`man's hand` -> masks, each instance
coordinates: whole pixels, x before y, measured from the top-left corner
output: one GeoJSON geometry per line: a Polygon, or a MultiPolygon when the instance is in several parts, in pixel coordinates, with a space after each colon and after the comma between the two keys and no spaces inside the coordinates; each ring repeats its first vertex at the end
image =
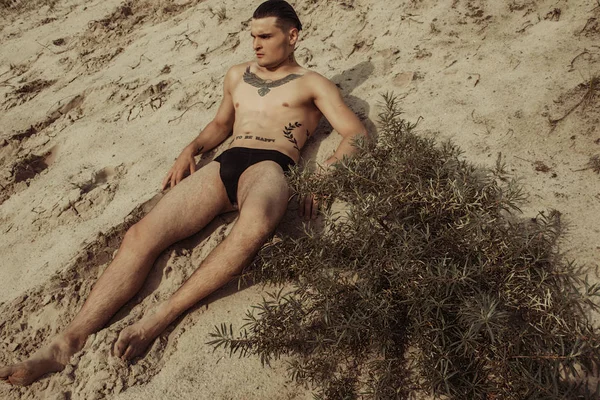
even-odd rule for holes
{"type": "Polygon", "coordinates": [[[299,203],[298,212],[300,217],[302,217],[306,220],[312,219],[316,219],[319,206],[319,203],[316,196],[313,194],[309,194],[303,197],[305,198],[299,197],[299,203]]]}
{"type": "Polygon", "coordinates": [[[194,155],[198,152],[188,145],[176,160],[174,164],[162,182],[162,190],[165,190],[169,184],[171,188],[178,184],[188,173],[190,175],[196,171],[196,165],[194,155]]]}
{"type": "MultiPolygon", "coordinates": [[[[318,214],[318,210],[324,199],[319,197],[314,194],[308,194],[303,197],[299,197],[299,205],[298,210],[299,216],[304,218],[305,220],[316,219],[318,214]]],[[[323,179],[328,173],[330,169],[332,164],[338,160],[332,156],[322,165],[318,167],[314,174],[317,179],[323,179]]]]}

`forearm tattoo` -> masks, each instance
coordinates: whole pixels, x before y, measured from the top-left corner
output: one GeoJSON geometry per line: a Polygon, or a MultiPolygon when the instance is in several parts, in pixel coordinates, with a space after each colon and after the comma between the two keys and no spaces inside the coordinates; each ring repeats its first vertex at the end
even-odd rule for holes
{"type": "Polygon", "coordinates": [[[299,151],[301,151],[300,150],[297,144],[297,141],[293,135],[293,130],[302,126],[302,124],[298,122],[294,122],[296,123],[291,123],[283,129],[283,134],[287,140],[293,144],[295,149],[299,151]]]}
{"type": "Polygon", "coordinates": [[[270,80],[265,80],[259,77],[255,74],[250,71],[250,66],[248,66],[243,76],[243,80],[247,83],[254,87],[259,88],[258,93],[261,97],[263,97],[270,92],[271,89],[281,86],[302,76],[298,74],[291,74],[283,78],[274,81],[270,80]]]}

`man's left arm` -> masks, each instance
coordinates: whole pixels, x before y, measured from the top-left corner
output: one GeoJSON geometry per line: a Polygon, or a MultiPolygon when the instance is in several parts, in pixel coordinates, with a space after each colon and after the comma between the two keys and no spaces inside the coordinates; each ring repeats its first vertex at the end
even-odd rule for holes
{"type": "MultiPolygon", "coordinates": [[[[334,129],[342,136],[342,140],[333,155],[326,160],[321,166],[325,169],[321,172],[326,174],[331,165],[341,160],[345,156],[351,156],[358,150],[354,147],[353,143],[359,136],[368,137],[366,129],[360,120],[356,115],[344,102],[340,92],[336,85],[321,75],[314,73],[311,80],[311,88],[313,92],[314,100],[315,104],[334,129]]],[[[312,195],[308,195],[304,199],[300,199],[299,210],[299,215],[306,218],[304,219],[317,218],[318,202],[312,195]]]]}

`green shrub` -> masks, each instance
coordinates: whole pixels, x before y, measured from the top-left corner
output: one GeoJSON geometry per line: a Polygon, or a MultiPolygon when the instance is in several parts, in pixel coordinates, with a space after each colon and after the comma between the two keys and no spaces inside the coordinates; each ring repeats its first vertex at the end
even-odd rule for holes
{"type": "Polygon", "coordinates": [[[297,382],[314,385],[320,398],[337,399],[371,398],[380,399],[405,399],[420,391],[452,399],[595,399],[584,371],[596,377],[600,360],[600,337],[589,313],[596,310],[600,284],[588,284],[587,270],[563,259],[556,244],[562,229],[559,211],[542,212],[534,219],[517,218],[518,205],[525,199],[517,183],[507,178],[500,158],[494,171],[482,171],[460,158],[460,150],[448,142],[441,145],[413,133],[415,126],[402,119],[395,97],[385,94],[377,142],[357,142],[358,156],[340,162],[326,178],[306,171],[294,171],[289,181],[296,193],[317,193],[330,205],[335,201],[344,203],[346,212],[336,213],[326,209],[322,228],[305,227],[305,234],[298,237],[289,236],[264,248],[244,277],[252,280],[287,285],[287,292],[274,293],[247,313],[247,323],[238,335],[225,324],[216,328],[211,344],[243,355],[258,354],[264,364],[283,355],[292,356],[289,373],[297,382]]]}

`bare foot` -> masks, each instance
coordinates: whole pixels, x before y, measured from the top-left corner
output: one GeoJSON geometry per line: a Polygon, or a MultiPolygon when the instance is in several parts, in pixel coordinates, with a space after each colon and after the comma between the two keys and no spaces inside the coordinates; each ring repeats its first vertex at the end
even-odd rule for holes
{"type": "Polygon", "coordinates": [[[144,316],[141,320],[121,331],[115,344],[113,354],[118,357],[124,360],[129,360],[143,353],[150,343],[172,322],[173,318],[170,318],[164,303],[156,308],[154,312],[144,316]]]}
{"type": "Polygon", "coordinates": [[[48,345],[40,349],[31,357],[23,362],[0,368],[0,379],[10,384],[15,385],[24,386],[29,385],[47,373],[56,372],[61,371],[69,361],[72,355],[79,350],[76,344],[62,337],[57,337],[48,345]]]}

